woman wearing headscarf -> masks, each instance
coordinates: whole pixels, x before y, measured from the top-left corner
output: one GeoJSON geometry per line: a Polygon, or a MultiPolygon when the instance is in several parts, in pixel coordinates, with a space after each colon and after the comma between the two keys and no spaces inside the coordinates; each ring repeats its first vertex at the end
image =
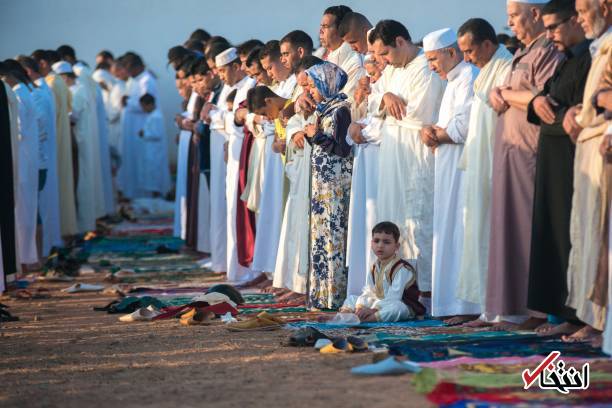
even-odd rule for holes
{"type": "Polygon", "coordinates": [[[350,107],[345,94],[340,92],[347,82],[347,74],[335,64],[326,62],[311,67],[306,71],[310,86],[309,91],[313,99],[317,102],[315,124],[306,126],[305,132],[312,147],[311,164],[310,238],[309,306],[318,309],[335,309],[341,306],[345,298],[347,285],[346,248],[352,167],[351,147],[346,143],[346,136],[351,120],[350,107]]]}

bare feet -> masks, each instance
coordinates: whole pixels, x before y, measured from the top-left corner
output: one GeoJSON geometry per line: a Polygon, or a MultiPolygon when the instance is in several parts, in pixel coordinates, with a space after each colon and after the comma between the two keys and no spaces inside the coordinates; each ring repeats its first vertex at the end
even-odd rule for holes
{"type": "Polygon", "coordinates": [[[249,288],[256,287],[261,283],[266,281],[267,280],[267,276],[265,274],[261,273],[255,278],[240,285],[244,288],[249,288]]]}
{"type": "Polygon", "coordinates": [[[566,322],[559,324],[553,324],[548,322],[538,326],[535,330],[536,334],[540,336],[552,336],[557,335],[570,334],[575,332],[582,327],[566,322]]]}
{"type": "Polygon", "coordinates": [[[541,318],[529,317],[525,322],[519,324],[503,321],[499,323],[495,323],[492,328],[492,330],[497,331],[522,331],[533,330],[547,321],[541,318]]]}
{"type": "Polygon", "coordinates": [[[472,321],[478,318],[478,316],[476,315],[461,315],[459,316],[455,316],[448,319],[444,320],[444,323],[449,326],[454,326],[464,324],[464,323],[472,321]]]}
{"type": "Polygon", "coordinates": [[[492,323],[487,322],[480,319],[474,319],[476,320],[469,321],[463,324],[462,327],[473,328],[478,328],[489,327],[493,325],[492,323]]]}
{"type": "Polygon", "coordinates": [[[262,289],[262,293],[265,289],[272,287],[272,281],[268,279],[265,280],[258,284],[254,285],[254,287],[261,289],[262,289]]]}
{"type": "Polygon", "coordinates": [[[562,341],[570,343],[579,342],[588,342],[593,340],[597,337],[601,336],[601,331],[597,330],[590,326],[588,324],[582,328],[576,331],[572,334],[568,336],[566,335],[562,336],[562,341]]]}
{"type": "Polygon", "coordinates": [[[304,295],[294,292],[289,292],[277,298],[278,303],[290,303],[294,302],[301,297],[305,296],[304,295]]]}

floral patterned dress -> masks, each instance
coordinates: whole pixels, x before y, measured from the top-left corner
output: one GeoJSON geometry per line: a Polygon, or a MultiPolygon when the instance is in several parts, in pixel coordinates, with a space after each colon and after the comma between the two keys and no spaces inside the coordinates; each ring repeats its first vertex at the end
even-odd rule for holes
{"type": "Polygon", "coordinates": [[[320,130],[310,141],[312,145],[311,164],[310,236],[309,301],[309,307],[319,309],[335,309],[341,306],[346,296],[348,269],[346,265],[346,250],[352,167],[351,147],[346,143],[345,137],[351,121],[349,106],[346,101],[339,101],[327,107],[320,117],[320,130]]]}

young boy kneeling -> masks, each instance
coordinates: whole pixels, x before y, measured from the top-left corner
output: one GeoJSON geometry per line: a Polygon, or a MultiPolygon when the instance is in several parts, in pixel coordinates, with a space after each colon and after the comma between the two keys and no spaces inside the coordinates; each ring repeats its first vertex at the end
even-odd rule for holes
{"type": "Polygon", "coordinates": [[[377,258],[366,280],[366,284],[360,296],[349,296],[339,311],[344,312],[355,312],[362,322],[394,322],[401,321],[424,315],[425,307],[418,301],[419,293],[416,283],[416,271],[408,262],[400,258],[397,254],[400,247],[399,239],[400,235],[399,228],[391,222],[382,222],[373,227],[371,247],[377,258]]]}

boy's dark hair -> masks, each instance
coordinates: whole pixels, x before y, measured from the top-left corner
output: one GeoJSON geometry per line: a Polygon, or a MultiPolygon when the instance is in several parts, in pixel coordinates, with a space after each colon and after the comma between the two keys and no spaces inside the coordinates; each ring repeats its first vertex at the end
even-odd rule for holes
{"type": "Polygon", "coordinates": [[[250,112],[254,112],[259,109],[263,108],[266,104],[265,99],[279,96],[266,86],[257,86],[248,90],[247,97],[247,105],[250,112]]]}
{"type": "Polygon", "coordinates": [[[233,89],[227,96],[226,101],[228,103],[233,103],[235,99],[237,93],[237,89],[233,89]]]}
{"type": "Polygon", "coordinates": [[[372,230],[372,234],[379,233],[385,233],[393,236],[396,242],[399,242],[400,236],[400,231],[397,225],[393,223],[388,221],[377,223],[372,230]]]}
{"type": "Polygon", "coordinates": [[[141,96],[139,100],[141,104],[146,105],[155,105],[155,97],[152,95],[147,93],[142,96],[141,96]]]}
{"type": "Polygon", "coordinates": [[[281,55],[280,50],[280,42],[276,40],[271,40],[266,43],[261,51],[259,55],[260,60],[269,57],[270,61],[275,61],[279,60],[281,55]]]}

